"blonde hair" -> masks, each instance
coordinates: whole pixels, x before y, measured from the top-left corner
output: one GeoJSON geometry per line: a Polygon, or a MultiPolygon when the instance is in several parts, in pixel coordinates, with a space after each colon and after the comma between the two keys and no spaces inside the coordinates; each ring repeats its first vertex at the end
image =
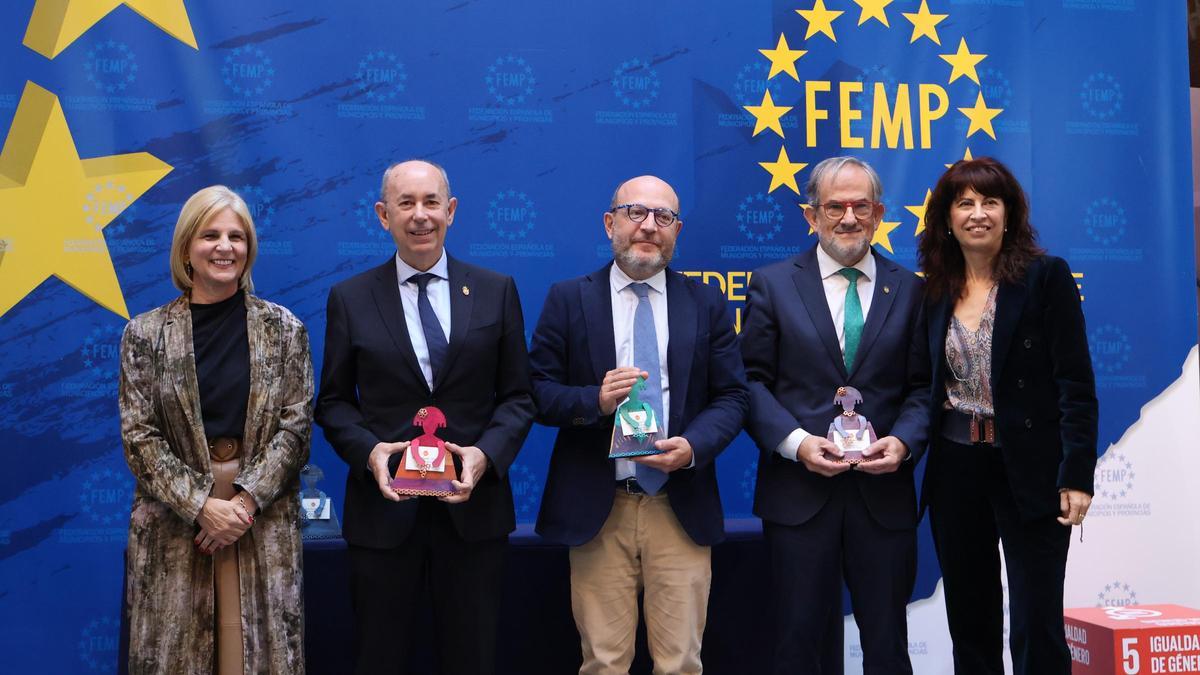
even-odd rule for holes
{"type": "Polygon", "coordinates": [[[239,289],[253,292],[251,272],[257,253],[257,237],[254,223],[247,205],[243,198],[226,186],[214,185],[199,190],[186,201],[182,208],[174,230],[170,255],[170,271],[173,284],[184,293],[188,293],[194,285],[186,266],[191,242],[198,231],[225,209],[231,210],[241,221],[247,237],[247,253],[245,266],[239,279],[239,289]]]}

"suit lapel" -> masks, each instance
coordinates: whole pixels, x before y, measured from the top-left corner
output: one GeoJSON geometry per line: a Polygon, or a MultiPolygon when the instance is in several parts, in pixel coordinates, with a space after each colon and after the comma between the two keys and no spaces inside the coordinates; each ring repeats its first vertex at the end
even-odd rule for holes
{"type": "Polygon", "coordinates": [[[194,351],[191,315],[187,296],[182,296],[168,307],[168,320],[164,325],[164,367],[169,371],[163,374],[171,379],[177,401],[188,424],[187,433],[193,446],[198,449],[198,454],[203,456],[203,462],[208,463],[207,439],[204,432],[194,351]]]}
{"type": "Polygon", "coordinates": [[[418,382],[428,391],[424,375],[421,370],[408,333],[399,290],[395,259],[391,258],[387,263],[376,268],[375,279],[372,290],[372,295],[385,327],[401,355],[401,360],[405,362],[418,382]]]}
{"type": "Polygon", "coordinates": [[[682,276],[668,269],[666,275],[668,322],[669,336],[667,354],[669,384],[672,402],[668,422],[668,435],[677,435],[680,426],[679,421],[686,403],[690,376],[690,362],[693,354],[697,329],[697,310],[695,301],[686,282],[682,276]]]}
{"type": "Polygon", "coordinates": [[[447,372],[452,368],[457,354],[460,350],[470,329],[470,323],[475,295],[470,292],[471,282],[470,270],[452,257],[447,256],[447,262],[451,316],[451,328],[446,357],[442,369],[435,375],[434,390],[445,380],[447,372]]]}
{"type": "Polygon", "coordinates": [[[991,383],[999,382],[999,374],[1003,372],[1004,361],[1009,352],[1011,343],[1019,323],[1019,319],[1028,294],[1027,285],[1001,282],[997,294],[993,328],[991,383]]]}
{"type": "Polygon", "coordinates": [[[609,274],[611,263],[600,270],[585,277],[580,286],[581,303],[586,325],[587,337],[586,343],[590,354],[596,383],[602,382],[606,373],[616,366],[615,344],[609,274]]]}
{"type": "Polygon", "coordinates": [[[873,252],[876,265],[876,276],[869,313],[864,326],[857,353],[854,358],[854,373],[859,369],[875,340],[879,335],[904,281],[893,262],[873,252]]]}
{"type": "Polygon", "coordinates": [[[816,248],[814,247],[795,261],[797,269],[793,274],[793,280],[803,303],[818,334],[838,372],[844,380],[848,379],[843,358],[822,281],[816,256],[816,248]]]}

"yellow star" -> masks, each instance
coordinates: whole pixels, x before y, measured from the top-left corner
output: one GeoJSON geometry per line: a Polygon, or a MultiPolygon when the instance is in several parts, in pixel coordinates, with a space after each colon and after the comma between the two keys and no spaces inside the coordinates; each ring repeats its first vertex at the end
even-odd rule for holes
{"type": "Polygon", "coordinates": [[[764,91],[764,95],[760,106],[742,106],[755,117],[756,121],[752,136],[756,136],[765,129],[770,129],[775,132],[782,138],[784,137],[780,118],[793,108],[774,105],[769,89],[764,91]]]}
{"type": "Polygon", "coordinates": [[[794,62],[808,52],[804,50],[791,50],[787,42],[785,35],[781,32],[776,48],[772,50],[760,49],[760,53],[771,61],[771,67],[768,76],[768,80],[781,72],[785,72],[799,82],[799,78],[794,62]]]}
{"type": "Polygon", "coordinates": [[[886,27],[890,27],[885,11],[885,8],[893,2],[893,0],[853,0],[861,9],[858,25],[862,25],[868,20],[873,18],[878,20],[886,27]]]}
{"type": "MultiPolygon", "coordinates": [[[[973,160],[973,156],[969,147],[967,147],[965,151],[964,155],[962,159],[964,161],[969,161],[973,160]]],[[[947,169],[953,166],[953,163],[949,163],[944,165],[947,169]]]]}
{"type": "Polygon", "coordinates": [[[845,12],[826,9],[824,0],[815,0],[814,6],[807,10],[800,9],[794,10],[799,14],[809,23],[804,40],[808,39],[819,33],[823,33],[835,43],[836,39],[832,26],[832,22],[845,12]]]}
{"type": "Polygon", "coordinates": [[[773,162],[759,162],[760,166],[771,174],[772,178],[768,192],[772,192],[780,186],[785,185],[800,195],[800,190],[794,175],[806,167],[807,163],[791,163],[785,147],[781,146],[777,160],[773,162]]]}
{"type": "Polygon", "coordinates": [[[877,227],[873,238],[871,242],[872,245],[880,245],[890,253],[894,253],[889,234],[902,224],[898,221],[894,222],[883,221],[877,227]]]}
{"type": "Polygon", "coordinates": [[[922,204],[918,206],[905,206],[904,208],[917,217],[918,223],[914,236],[919,235],[925,228],[925,216],[931,194],[931,190],[927,189],[927,191],[922,204]]]}
{"type": "Polygon", "coordinates": [[[48,58],[53,59],[94,25],[119,6],[125,5],[170,35],[194,48],[198,48],[184,4],[184,0],[37,0],[23,41],[26,46],[48,58]]]}
{"type": "Polygon", "coordinates": [[[991,121],[1004,110],[1000,108],[993,109],[987,107],[981,91],[979,92],[975,105],[971,108],[959,108],[957,109],[971,121],[967,133],[968,138],[977,131],[983,131],[995,141],[996,137],[991,121]]]}
{"type": "Polygon", "coordinates": [[[922,0],[918,13],[902,13],[902,15],[914,25],[910,40],[910,44],[914,42],[921,37],[927,37],[937,44],[941,44],[935,26],[948,17],[948,14],[934,14],[929,11],[927,0],[922,0]]]}
{"type": "Polygon", "coordinates": [[[52,275],[106,308],[128,319],[126,305],[102,231],[120,212],[173,169],[147,152],[80,159],[57,97],[32,82],[27,82],[0,157],[0,251],[0,317],[52,275]],[[97,194],[119,194],[119,198],[98,203],[97,194]]]}
{"type": "Polygon", "coordinates": [[[980,81],[975,67],[988,56],[984,54],[972,54],[969,50],[964,38],[960,38],[960,44],[955,54],[943,54],[939,57],[952,65],[952,70],[949,82],[953,83],[957,78],[964,75],[968,77],[978,85],[980,81]]]}

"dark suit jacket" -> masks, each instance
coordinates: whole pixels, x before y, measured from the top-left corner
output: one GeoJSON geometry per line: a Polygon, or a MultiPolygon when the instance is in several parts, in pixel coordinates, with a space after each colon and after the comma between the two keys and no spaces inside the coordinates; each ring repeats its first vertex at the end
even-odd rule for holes
{"type": "MultiPolygon", "coordinates": [[[[606,372],[616,367],[609,265],[591,274],[558,283],[551,287],[531,342],[530,359],[539,423],[558,428],[536,530],[547,538],[573,546],[584,544],[597,534],[610,513],[614,498],[615,462],[607,457],[615,416],[601,416],[598,405],[599,386],[606,372]]],[[[718,290],[666,270],[669,337],[667,360],[670,386],[668,436],[684,436],[693,447],[695,467],[672,471],[664,489],[683,528],[698,545],[710,545],[724,539],[723,517],[713,460],[740,431],[747,405],[746,381],[727,304],[718,290]]]]}
{"type": "Polygon", "coordinates": [[[377,548],[397,547],[411,530],[418,500],[396,503],[384,500],[366,463],[369,453],[377,443],[409,440],[422,432],[412,424],[416,411],[427,404],[441,408],[449,423],[438,435],[448,442],[479,447],[489,457],[492,467],[486,471],[467,502],[447,507],[459,534],[469,541],[503,536],[516,527],[507,469],[515,458],[532,423],[533,412],[522,311],[513,279],[448,257],[448,269],[451,304],[451,327],[446,363],[430,391],[421,372],[406,326],[394,259],[336,285],[329,291],[326,336],[316,419],[335,451],[348,463],[343,535],[349,544],[377,548]]]}
{"type": "Polygon", "coordinates": [[[741,334],[742,353],[750,382],[751,404],[745,427],[760,449],[754,511],[761,519],[785,525],[800,525],[814,516],[826,503],[836,481],[855,481],[869,512],[880,525],[893,529],[913,528],[917,521],[913,468],[927,446],[928,367],[922,360],[923,345],[913,339],[921,307],[921,281],[913,273],[873,251],[877,269],[873,296],[852,372],[847,374],[822,283],[815,248],[755,272],[751,280],[741,334]],[[841,408],[833,403],[838,386],[851,385],[860,391],[864,402],[855,408],[868,418],[879,437],[894,435],[905,443],[911,456],[893,473],[875,476],[852,470],[829,479],[809,471],[802,463],[784,459],[775,449],[797,426],[822,437],[841,408]]]}
{"type": "MultiPolygon", "coordinates": [[[[1059,514],[1059,488],[1070,488],[1092,493],[1098,433],[1098,405],[1078,287],[1064,259],[1045,255],[1032,261],[1021,283],[1001,283],[997,292],[993,333],[991,377],[996,430],[1012,492],[1023,518],[1059,514]]],[[[950,298],[927,306],[928,349],[932,357],[932,393],[929,410],[933,435],[929,475],[938,459],[938,436],[946,398],[945,338],[954,307],[950,298]]],[[[928,481],[923,485],[922,506],[931,498],[937,487],[928,481]]]]}

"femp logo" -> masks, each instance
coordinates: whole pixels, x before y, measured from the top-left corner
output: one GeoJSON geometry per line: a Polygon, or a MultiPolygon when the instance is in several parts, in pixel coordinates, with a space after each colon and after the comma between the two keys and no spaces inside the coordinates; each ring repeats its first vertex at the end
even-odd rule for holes
{"type": "Polygon", "coordinates": [[[1097,607],[1106,608],[1104,607],[1122,608],[1137,604],[1137,596],[1135,591],[1131,588],[1129,584],[1118,581],[1114,581],[1105,585],[1101,591],[1097,594],[1097,607]]]}
{"type": "Polygon", "coordinates": [[[1104,71],[1098,71],[1085,76],[1081,82],[1078,96],[1081,111],[1085,120],[1067,122],[1067,133],[1074,134],[1114,135],[1135,136],[1139,133],[1138,124],[1120,121],[1124,116],[1125,94],[1121,83],[1116,76],[1104,71]]]}
{"type": "Polygon", "coordinates": [[[65,544],[125,544],[127,537],[127,530],[135,486],[132,475],[126,468],[101,467],[89,471],[78,487],[79,518],[76,527],[58,529],[59,542],[65,544]]]}
{"type": "MultiPolygon", "coordinates": [[[[741,66],[736,73],[732,87],[733,98],[737,112],[720,114],[717,121],[719,127],[754,127],[755,119],[743,106],[759,104],[765,91],[770,91],[773,99],[778,105],[788,105],[800,96],[799,84],[788,77],[768,78],[770,67],[769,63],[757,60],[741,66]]],[[[782,118],[781,123],[784,130],[798,128],[798,120],[793,116],[782,118]]]]}
{"type": "Polygon", "coordinates": [[[377,190],[367,190],[360,193],[360,197],[355,202],[355,208],[351,218],[356,226],[352,229],[348,228],[344,230],[347,234],[352,235],[354,239],[338,241],[337,246],[338,254],[342,256],[364,256],[379,257],[395,254],[395,245],[389,232],[382,227],[375,209],[379,196],[377,190]]]}
{"type": "Polygon", "coordinates": [[[524,57],[508,54],[498,58],[487,65],[483,81],[491,107],[472,108],[467,112],[470,121],[492,121],[548,123],[553,121],[552,111],[548,109],[535,109],[527,107],[532,103],[538,81],[533,65],[524,57]]]}
{"type": "Polygon", "coordinates": [[[84,67],[87,80],[92,83],[100,93],[111,95],[124,93],[136,80],[138,68],[136,55],[125,43],[109,40],[92,47],[88,52],[84,67]]]}
{"type": "Polygon", "coordinates": [[[258,250],[260,255],[292,255],[294,251],[294,241],[281,239],[275,231],[275,218],[276,210],[271,196],[258,185],[247,184],[236,188],[236,192],[243,198],[253,219],[258,237],[258,250]]]}
{"type": "Polygon", "coordinates": [[[374,50],[365,54],[357,63],[353,78],[355,92],[367,102],[343,103],[338,104],[337,116],[344,118],[387,119],[392,120],[425,120],[425,106],[405,105],[398,104],[407,94],[409,75],[405,66],[396,53],[383,50],[374,50]]]}
{"type": "Polygon", "coordinates": [[[1090,202],[1085,209],[1081,223],[1083,232],[1090,241],[1090,246],[1071,248],[1069,253],[1072,260],[1083,261],[1114,262],[1140,262],[1143,258],[1143,249],[1139,247],[1126,247],[1120,246],[1127,232],[1128,220],[1126,211],[1122,204],[1111,196],[1102,196],[1090,202]]]}
{"type": "Polygon", "coordinates": [[[1137,475],[1133,460],[1121,453],[1110,450],[1098,461],[1094,475],[1095,499],[1089,510],[1089,515],[1134,517],[1151,515],[1151,504],[1147,501],[1138,501],[1135,489],[1137,475]]]}
{"type": "Polygon", "coordinates": [[[204,102],[204,112],[215,115],[236,114],[287,115],[292,112],[292,105],[275,100],[271,100],[266,96],[276,83],[277,73],[273,59],[261,48],[254,46],[232,48],[221,60],[220,75],[227,92],[232,96],[233,100],[209,100],[204,102]]]}
{"type": "Polygon", "coordinates": [[[615,100],[621,105],[621,110],[598,110],[595,114],[595,123],[609,125],[678,126],[678,112],[661,112],[648,110],[662,97],[662,82],[659,72],[646,59],[633,58],[619,63],[611,74],[610,83],[615,100]]]}
{"type": "Polygon", "coordinates": [[[114,673],[118,659],[119,639],[119,623],[107,614],[92,620],[81,630],[78,645],[78,652],[80,660],[86,665],[89,671],[100,673],[114,673]]]}
{"type": "Polygon", "coordinates": [[[720,256],[724,258],[745,259],[779,259],[799,252],[799,247],[794,245],[784,245],[779,242],[785,231],[785,219],[781,202],[770,194],[759,192],[746,196],[738,202],[734,215],[737,235],[731,243],[720,247],[720,256]]]}
{"type": "Polygon", "coordinates": [[[529,522],[537,516],[537,508],[540,502],[542,491],[542,484],[530,469],[521,464],[513,464],[508,471],[513,495],[516,514],[518,521],[529,522]]]}
{"type": "Polygon", "coordinates": [[[512,188],[498,191],[488,204],[487,217],[488,230],[498,239],[499,243],[476,243],[471,246],[471,254],[480,257],[514,256],[519,257],[536,257],[545,258],[554,256],[553,245],[531,242],[531,236],[536,228],[538,213],[534,201],[526,192],[512,188]]]}
{"type": "Polygon", "coordinates": [[[119,366],[119,344],[121,330],[112,324],[105,324],[93,327],[83,340],[78,352],[79,372],[62,383],[61,393],[65,396],[83,398],[114,398],[117,394],[117,377],[119,366]]]}
{"type": "Polygon", "coordinates": [[[1128,374],[1124,372],[1131,360],[1133,353],[1133,347],[1130,339],[1124,330],[1117,325],[1109,323],[1100,325],[1091,331],[1088,336],[1093,366],[1096,373],[1097,386],[1103,389],[1142,388],[1146,386],[1144,374],[1128,374]]]}

